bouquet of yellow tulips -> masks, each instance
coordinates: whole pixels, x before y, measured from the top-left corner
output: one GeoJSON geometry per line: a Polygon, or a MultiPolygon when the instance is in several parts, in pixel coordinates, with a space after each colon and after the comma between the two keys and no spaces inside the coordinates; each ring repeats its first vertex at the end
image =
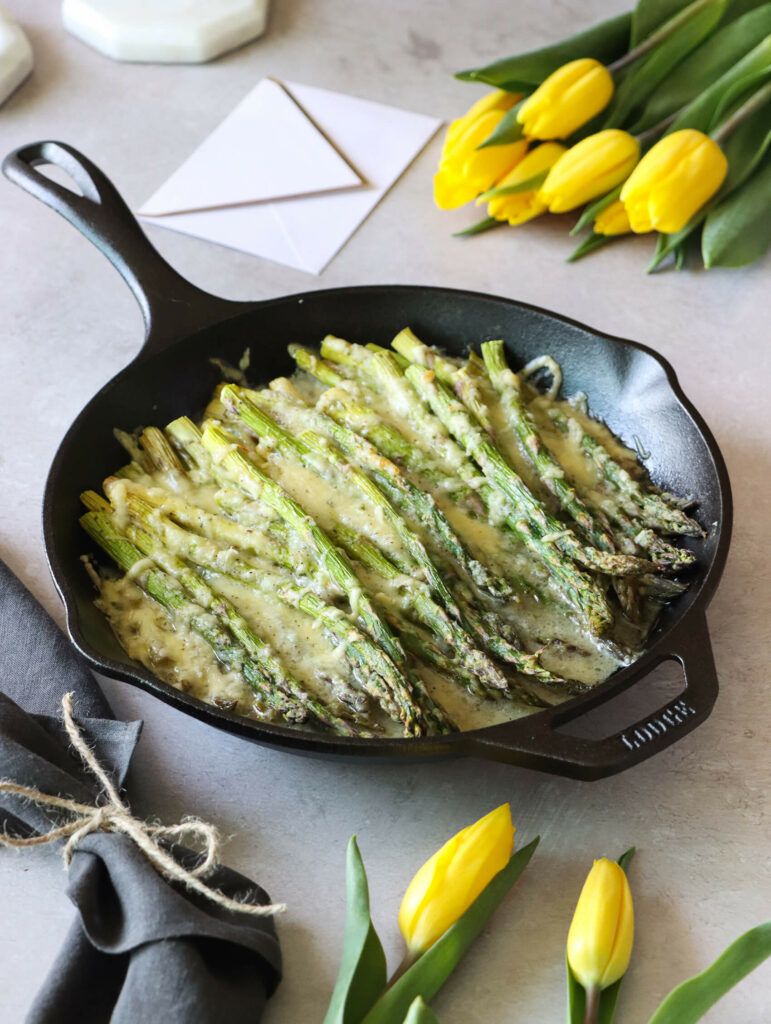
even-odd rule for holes
{"type": "MultiPolygon", "coordinates": [[[[514,830],[509,804],[504,804],[452,837],[420,868],[406,889],[397,920],[407,947],[404,958],[389,980],[384,952],[370,916],[368,880],[355,837],[349,843],[346,868],[347,912],[341,967],[323,1024],[439,1024],[429,1004],[528,864],[539,842],[539,836],[514,853],[514,830]]],[[[632,848],[614,863],[605,858],[595,861],[581,892],[567,938],[568,1007],[567,1024],[611,1024],[622,979],[630,962],[634,931],[632,898],[626,872],[633,854],[632,848]]],[[[705,971],[672,990],[648,1024],[694,1024],[736,983],[771,955],[771,921],[744,933],[705,971]]]]}
{"type": "Polygon", "coordinates": [[[472,201],[487,205],[487,217],[458,235],[473,235],[504,224],[518,225],[544,214],[583,209],[571,233],[590,232],[569,258],[574,260],[625,234],[658,233],[651,271],[673,254],[676,266],[683,266],[688,245],[700,234],[704,266],[743,266],[764,256],[771,241],[771,3],[746,0],[639,0],[635,9],[552,46],[457,74],[461,80],[482,82],[495,87],[448,127],[434,183],[434,199],[441,209],[454,209],[472,201]]]}

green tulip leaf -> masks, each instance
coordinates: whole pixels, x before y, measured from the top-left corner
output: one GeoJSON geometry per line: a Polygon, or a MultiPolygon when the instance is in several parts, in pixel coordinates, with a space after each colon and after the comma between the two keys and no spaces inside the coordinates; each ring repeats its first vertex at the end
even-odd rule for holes
{"type": "Polygon", "coordinates": [[[632,26],[630,40],[630,47],[635,47],[645,40],[672,18],[676,16],[689,5],[690,0],[638,0],[632,15],[632,26]]]}
{"type": "Polygon", "coordinates": [[[566,1024],[583,1024],[584,1020],[586,997],[584,988],[575,977],[569,964],[566,958],[567,992],[567,1013],[566,1024]]]}
{"type": "Polygon", "coordinates": [[[389,1024],[403,1020],[416,996],[420,995],[426,1000],[431,1000],[444,983],[469,947],[528,864],[540,840],[538,836],[529,844],[513,854],[507,865],[496,875],[463,915],[383,994],[364,1019],[363,1024],[389,1024]]]}
{"type": "Polygon", "coordinates": [[[582,242],[577,247],[565,261],[569,263],[576,262],[597,249],[602,247],[618,238],[624,236],[613,236],[596,233],[592,233],[582,242]]]}
{"type": "Polygon", "coordinates": [[[419,995],[411,1005],[403,1024],[439,1024],[438,1018],[430,1008],[426,1004],[419,995]]]}
{"type": "Polygon", "coordinates": [[[585,207],[577,223],[570,232],[571,237],[577,235],[594,221],[599,214],[619,198],[623,183],[606,195],[596,200],[592,203],[585,207]]]}
{"type": "Polygon", "coordinates": [[[467,228],[458,232],[454,233],[452,237],[469,237],[483,233],[494,228],[502,226],[508,222],[491,217],[487,217],[467,228]]]}
{"type": "Polygon", "coordinates": [[[630,130],[636,134],[658,124],[691,102],[725,74],[771,32],[771,3],[765,3],[724,28],[724,18],[718,31],[714,33],[676,67],[652,93],[641,115],[630,130]]]}
{"type": "MultiPolygon", "coordinates": [[[[635,47],[648,38],[669,20],[677,15],[687,7],[690,0],[639,0],[632,16],[631,46],[635,47]]],[[[761,5],[765,0],[730,0],[722,23],[726,24],[740,18],[749,11],[761,5]]]]}
{"type": "Polygon", "coordinates": [[[636,847],[632,846],[623,853],[618,859],[617,863],[620,865],[626,874],[627,870],[636,852],[636,847]]]}
{"type": "Polygon", "coordinates": [[[627,52],[632,14],[627,13],[608,20],[555,44],[543,48],[500,60],[486,66],[457,73],[455,77],[465,81],[477,81],[510,91],[530,91],[564,63],[584,57],[591,57],[606,64],[611,63],[627,52]]]}
{"type": "Polygon", "coordinates": [[[705,267],[738,267],[750,264],[761,258],[771,245],[771,159],[767,158],[763,166],[748,180],[744,186],[709,212],[706,218],[702,235],[702,256],[705,267]]]}
{"type": "Polygon", "coordinates": [[[387,984],[386,961],[382,946],[370,918],[369,895],[365,869],[354,835],[349,842],[346,861],[346,921],[340,970],[323,1024],[359,1024],[387,984]]]}
{"type": "Polygon", "coordinates": [[[516,184],[504,186],[495,187],[482,194],[479,198],[486,201],[495,197],[525,193],[537,190],[544,181],[548,175],[548,170],[544,170],[516,184]]]}
{"type": "Polygon", "coordinates": [[[523,138],[523,127],[516,118],[524,99],[507,111],[492,133],[476,149],[481,149],[491,146],[504,145],[519,141],[523,138]]]}
{"type": "Polygon", "coordinates": [[[604,128],[618,128],[623,126],[682,59],[699,45],[715,28],[725,13],[728,0],[695,0],[692,4],[677,15],[678,19],[692,9],[692,14],[646,56],[638,63],[634,64],[617,89],[609,107],[604,128]]]}
{"type": "MultiPolygon", "coordinates": [[[[567,1024],[584,1024],[586,1001],[586,994],[584,988],[575,977],[569,965],[566,961],[567,983],[567,1024]]],[[[621,983],[621,978],[620,980],[601,992],[600,997],[597,1016],[597,1024],[612,1024],[621,983]]]]}
{"type": "Polygon", "coordinates": [[[771,98],[766,104],[744,120],[721,144],[728,162],[728,170],[724,182],[714,197],[700,209],[680,231],[672,234],[661,234],[648,273],[656,270],[661,263],[704,222],[710,212],[744,183],[759,165],[771,144],[771,98]]]}
{"type": "Polygon", "coordinates": [[[771,65],[767,68],[750,73],[733,82],[723,95],[716,109],[709,127],[708,133],[713,134],[740,107],[764,84],[771,79],[771,65]]]}
{"type": "Polygon", "coordinates": [[[736,82],[742,80],[747,76],[766,69],[771,62],[771,35],[768,36],[692,102],[679,114],[669,129],[669,133],[686,128],[690,128],[707,132],[724,93],[736,82]]]}
{"type": "Polygon", "coordinates": [[[668,995],[650,1020],[648,1024],[694,1024],[735,985],[771,955],[771,920],[746,932],[731,945],[703,972],[689,979],[677,987],[668,995]]]}

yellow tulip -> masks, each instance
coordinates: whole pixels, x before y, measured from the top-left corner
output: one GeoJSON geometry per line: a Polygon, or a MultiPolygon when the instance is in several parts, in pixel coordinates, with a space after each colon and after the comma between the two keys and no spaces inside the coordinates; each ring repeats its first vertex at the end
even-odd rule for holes
{"type": "Polygon", "coordinates": [[[691,218],[717,191],[725,178],[728,168],[727,160],[719,145],[707,135],[694,129],[684,129],[663,137],[642,159],[624,185],[620,197],[625,206],[632,230],[639,233],[655,230],[665,233],[679,232],[691,218]]]}
{"type": "Polygon", "coordinates": [[[639,144],[636,138],[628,133],[617,129],[607,129],[584,139],[568,150],[553,166],[539,192],[540,199],[552,213],[566,212],[610,191],[626,179],[639,159],[639,144]]]}
{"type": "Polygon", "coordinates": [[[464,131],[477,119],[490,111],[503,111],[504,113],[517,103],[522,98],[521,94],[514,94],[501,90],[495,90],[482,97],[460,118],[453,120],[448,127],[446,134],[440,159],[440,165],[447,153],[464,131]]]}
{"type": "Polygon", "coordinates": [[[593,229],[595,233],[610,236],[625,234],[632,230],[625,207],[621,200],[617,199],[598,214],[595,219],[593,229]]]}
{"type": "Polygon", "coordinates": [[[509,805],[504,804],[455,835],[419,869],[407,889],[399,911],[399,925],[408,947],[408,956],[413,958],[432,946],[469,907],[491,881],[508,863],[512,854],[514,830],[509,805]]]}
{"type": "MultiPolygon", "coordinates": [[[[538,195],[538,189],[534,187],[531,191],[493,197],[488,203],[488,215],[499,220],[505,220],[512,225],[521,224],[545,212],[547,208],[538,195]]],[[[519,184],[552,167],[555,162],[566,151],[564,146],[554,142],[547,142],[532,150],[503,178],[497,183],[496,187],[504,187],[519,184]]]]}
{"type": "Polygon", "coordinates": [[[614,86],[611,74],[600,62],[590,58],[583,58],[565,64],[550,75],[522,105],[517,114],[517,119],[523,127],[524,134],[529,137],[544,140],[565,138],[587,122],[607,105],[613,94],[614,86]]]}
{"type": "Polygon", "coordinates": [[[478,148],[493,132],[509,108],[518,100],[517,96],[499,90],[478,101],[464,116],[450,125],[443,148],[438,171],[434,178],[434,196],[437,206],[442,209],[452,209],[463,205],[488,189],[519,162],[527,151],[528,144],[525,139],[506,145],[478,148]]]}
{"type": "Polygon", "coordinates": [[[567,959],[574,976],[586,990],[588,997],[618,981],[626,971],[631,955],[634,927],[632,898],[625,872],[619,864],[603,858],[595,861],[582,889],[570,928],[567,943],[567,959]]]}

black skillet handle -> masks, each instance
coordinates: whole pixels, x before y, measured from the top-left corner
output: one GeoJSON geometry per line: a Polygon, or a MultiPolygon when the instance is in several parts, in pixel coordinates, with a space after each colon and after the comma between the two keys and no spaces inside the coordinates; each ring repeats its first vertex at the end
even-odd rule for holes
{"type": "Polygon", "coordinates": [[[206,293],[183,278],[164,260],[152,245],[116,188],[98,167],[71,146],[57,141],[42,141],[20,147],[6,156],[1,167],[7,177],[70,221],[81,233],[104,253],[129,285],[142,310],[146,331],[144,351],[157,351],[195,330],[234,315],[242,309],[242,305],[206,293]],[[36,169],[41,164],[55,165],[69,174],[83,194],[79,195],[70,189],[51,180],[36,169]]]}
{"type": "Polygon", "coordinates": [[[693,610],[656,662],[642,670],[636,684],[657,665],[671,659],[678,661],[683,669],[685,686],[681,693],[658,710],[615,734],[600,740],[577,737],[558,731],[559,727],[579,718],[603,702],[602,697],[588,707],[585,700],[576,708],[569,703],[549,714],[543,713],[512,723],[511,735],[506,737],[507,725],[485,730],[475,739],[471,753],[489,759],[508,761],[582,779],[592,780],[618,773],[643,761],[664,749],[703,722],[711,712],[718,694],[718,680],[704,612],[693,610]],[[522,738],[518,729],[531,723],[531,729],[522,738]],[[514,751],[523,756],[512,757],[514,751]]]}

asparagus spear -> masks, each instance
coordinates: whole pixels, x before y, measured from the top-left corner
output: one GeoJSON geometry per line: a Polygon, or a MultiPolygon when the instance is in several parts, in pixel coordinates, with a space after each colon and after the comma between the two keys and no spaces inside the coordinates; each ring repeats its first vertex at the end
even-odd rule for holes
{"type": "MultiPolygon", "coordinates": [[[[614,552],[615,545],[604,524],[584,503],[566,477],[563,469],[544,443],[536,424],[523,399],[519,380],[506,364],[503,341],[489,341],[482,344],[483,359],[491,380],[499,395],[503,411],[509,425],[519,438],[544,487],[553,494],[590,542],[603,551],[614,552]]],[[[636,567],[639,560],[633,559],[636,567]]]]}
{"type": "MultiPolygon", "coordinates": [[[[427,539],[439,559],[448,557],[467,574],[481,590],[498,599],[512,599],[515,591],[507,582],[472,556],[439,507],[430,493],[417,487],[396,464],[367,439],[320,411],[310,409],[298,393],[296,399],[303,403],[303,411],[317,432],[323,432],[351,460],[366,473],[396,508],[419,522],[427,532],[427,539]]],[[[250,392],[248,397],[258,405],[265,405],[272,410],[286,411],[290,393],[284,388],[267,393],[250,392]]],[[[440,560],[437,567],[444,568],[440,560]]],[[[290,419],[293,407],[289,406],[290,419]]]]}
{"type": "Polygon", "coordinates": [[[704,536],[704,532],[698,523],[686,515],[681,509],[671,506],[658,494],[646,491],[611,455],[603,445],[583,428],[579,421],[555,405],[548,409],[548,415],[557,427],[565,433],[571,433],[578,438],[581,449],[586,457],[593,463],[621,501],[628,515],[641,521],[645,526],[669,534],[680,534],[697,537],[704,536]]]}
{"type": "Polygon", "coordinates": [[[127,511],[159,544],[152,553],[158,558],[158,551],[165,549],[210,571],[229,575],[266,596],[299,610],[318,620],[335,642],[343,647],[358,680],[392,718],[403,721],[403,715],[392,693],[402,685],[400,674],[389,658],[338,609],[290,578],[264,572],[209,541],[181,528],[136,496],[129,496],[126,505],[127,511]]]}
{"type": "Polygon", "coordinates": [[[294,438],[252,402],[241,394],[232,386],[227,386],[222,393],[223,401],[231,403],[244,423],[259,436],[267,436],[280,445],[282,450],[290,453],[304,465],[318,472],[317,464],[312,457],[314,453],[323,457],[362,492],[392,526],[397,535],[449,614],[458,619],[459,611],[453,598],[420,539],[409,526],[376,484],[347,461],[334,446],[314,431],[303,431],[299,438],[294,438]]]}
{"type": "Polygon", "coordinates": [[[353,557],[385,579],[395,583],[404,594],[407,611],[431,630],[435,637],[453,650],[457,664],[464,674],[464,678],[471,691],[485,697],[487,689],[510,691],[510,682],[485,653],[476,647],[471,636],[447,615],[443,608],[432,599],[425,585],[403,574],[373,545],[363,540],[353,531],[341,526],[336,532],[336,536],[353,557]]]}
{"type": "Polygon", "coordinates": [[[611,624],[612,616],[604,596],[597,585],[574,565],[568,554],[575,556],[584,552],[570,530],[553,518],[531,493],[482,430],[474,425],[469,415],[449,393],[422,368],[412,365],[406,372],[406,376],[421,396],[476,460],[492,485],[500,490],[514,506],[516,518],[506,517],[512,527],[530,549],[547,563],[568,600],[583,613],[592,632],[601,636],[611,624]]]}
{"type": "MultiPolygon", "coordinates": [[[[463,602],[464,618],[468,621],[473,631],[473,635],[491,653],[504,662],[511,665],[521,674],[532,677],[552,688],[572,692],[572,681],[567,681],[545,669],[540,663],[537,654],[529,654],[514,646],[506,635],[506,627],[494,614],[480,611],[466,598],[463,602]]],[[[336,536],[349,553],[373,571],[387,579],[393,580],[399,575],[397,570],[377,548],[358,537],[353,531],[340,527],[336,532],[336,536]]],[[[467,667],[475,674],[474,664],[467,665],[464,658],[458,656],[464,646],[457,639],[436,628],[434,618],[435,612],[421,602],[414,602],[412,608],[418,620],[431,628],[435,637],[455,650],[457,660],[456,665],[462,670],[467,667]]],[[[513,691],[526,703],[537,706],[546,706],[542,699],[523,683],[506,678],[505,691],[513,691]]],[[[472,683],[470,689],[482,696],[486,695],[487,686],[482,690],[472,683]]],[[[410,580],[404,580],[405,585],[409,585],[410,580]]],[[[464,673],[464,679],[468,680],[468,675],[464,673]]],[[[398,626],[400,635],[403,627],[398,626]]],[[[495,685],[494,689],[503,689],[495,685]]]]}
{"type": "MultiPolygon", "coordinates": [[[[328,549],[323,542],[323,532],[300,510],[300,517],[293,509],[300,509],[288,497],[283,501],[281,488],[247,461],[244,472],[247,480],[245,490],[249,497],[272,513],[273,509],[258,499],[261,479],[268,484],[268,491],[279,513],[284,517],[279,524],[271,524],[271,532],[276,532],[276,525],[282,525],[310,549],[317,562],[316,575],[325,586],[333,585],[353,597],[352,606],[367,626],[369,597],[361,591],[341,565],[342,576],[331,571],[341,557],[331,545],[328,549]],[[321,559],[315,541],[321,546],[321,559]],[[349,593],[343,584],[350,584],[349,593]]],[[[411,697],[415,699],[421,729],[430,727],[441,733],[455,731],[457,727],[441,708],[435,703],[420,680],[412,675],[405,663],[405,658],[396,638],[392,637],[385,626],[381,630],[375,622],[376,642],[368,652],[371,663],[366,671],[375,670],[398,696],[397,704],[405,714],[411,697]],[[386,662],[378,664],[380,654],[386,662]],[[406,686],[408,691],[405,699],[403,691],[406,686]],[[382,636],[388,641],[383,645],[382,636]]],[[[228,476],[222,473],[204,442],[203,435],[189,419],[183,417],[168,425],[166,429],[175,443],[191,462],[203,468],[204,474],[214,474],[219,482],[228,481],[228,476]]],[[[237,446],[222,447],[222,443],[227,437],[215,435],[209,439],[221,456],[237,446]]],[[[241,518],[249,512],[237,498],[236,511],[241,518]]],[[[291,552],[283,555],[282,564],[291,563],[291,552]]],[[[308,606],[313,596],[306,592],[303,600],[308,606]]],[[[237,468],[244,465],[237,460],[237,468]]]]}
{"type": "MultiPolygon", "coordinates": [[[[161,510],[177,522],[219,543],[248,552],[292,571],[311,576],[313,571],[311,564],[303,559],[303,552],[292,550],[270,531],[242,525],[222,515],[216,515],[164,489],[156,487],[148,488],[141,483],[124,479],[123,485],[127,493],[135,494],[153,507],[161,510]]],[[[107,478],[103,485],[107,493],[114,493],[116,478],[107,478]]]]}
{"type": "Polygon", "coordinates": [[[438,380],[450,387],[461,400],[472,412],[487,433],[494,437],[494,430],[481,390],[473,352],[469,353],[469,359],[465,366],[443,355],[435,349],[423,344],[409,328],[405,328],[392,340],[392,347],[410,364],[419,365],[434,371],[438,380]]]}
{"type": "Polygon", "coordinates": [[[140,445],[156,469],[163,471],[175,471],[180,472],[184,471],[184,466],[177,453],[171,445],[168,439],[159,428],[150,426],[143,431],[140,437],[140,445]]]}
{"type": "MultiPolygon", "coordinates": [[[[222,626],[213,624],[211,615],[191,600],[171,575],[158,569],[137,546],[120,533],[115,527],[112,516],[103,511],[89,511],[79,519],[82,527],[124,571],[135,570],[134,580],[148,595],[173,614],[184,609],[191,629],[209,644],[217,658],[227,667],[240,673],[261,702],[291,723],[305,723],[315,710],[301,695],[282,691],[269,676],[259,661],[249,655],[242,644],[222,626]],[[139,565],[143,561],[148,563],[146,569],[139,565]]],[[[325,714],[319,720],[341,734],[354,735],[360,732],[351,723],[335,716],[325,714]]]]}
{"type": "MultiPolygon", "coordinates": [[[[589,619],[594,633],[598,635],[610,624],[612,614],[600,590],[557,550],[552,549],[540,543],[540,533],[518,514],[503,494],[482,476],[452,439],[440,419],[426,409],[420,398],[410,385],[389,353],[375,353],[369,361],[359,360],[354,365],[381,384],[402,414],[421,438],[428,439],[433,452],[444,456],[441,466],[426,453],[413,446],[411,467],[428,475],[427,466],[435,469],[434,482],[440,485],[446,474],[456,475],[468,483],[469,488],[476,488],[485,508],[490,515],[502,516],[507,529],[548,564],[555,582],[569,603],[589,619]]],[[[396,458],[408,442],[385,423],[385,429],[378,433],[378,442],[386,447],[392,444],[391,453],[396,458]]],[[[347,350],[355,347],[338,339],[328,350],[331,355],[347,358],[347,350]]],[[[367,428],[364,419],[364,410],[359,407],[356,421],[363,433],[367,428]]],[[[343,401],[343,414],[349,415],[351,406],[343,401]]],[[[506,575],[511,582],[516,582],[513,573],[506,575]]],[[[330,411],[335,407],[324,404],[330,411]]]]}
{"type": "MultiPolygon", "coordinates": [[[[127,524],[125,530],[127,536],[145,556],[149,557],[166,573],[177,581],[191,596],[195,603],[215,615],[241,645],[276,687],[305,706],[310,716],[341,734],[356,735],[350,724],[341,719],[322,701],[307,693],[301,684],[293,677],[270,647],[253,629],[232,604],[221,593],[215,593],[200,576],[164,545],[160,531],[153,529],[156,520],[162,520],[173,529],[173,524],[140,498],[129,494],[124,507],[134,521],[127,524]]],[[[212,543],[199,538],[201,545],[212,543]]]]}
{"type": "Polygon", "coordinates": [[[398,640],[376,612],[370,596],[362,587],[349,562],[312,518],[269,477],[247,458],[222,430],[212,423],[207,423],[202,434],[203,445],[214,457],[223,471],[247,494],[260,498],[284,519],[287,523],[305,542],[320,564],[342,588],[348,597],[354,616],[360,617],[370,635],[389,656],[401,673],[400,685],[394,689],[394,698],[399,706],[406,727],[426,732],[431,721],[441,729],[453,728],[447,718],[410,676],[404,652],[398,640]]]}

